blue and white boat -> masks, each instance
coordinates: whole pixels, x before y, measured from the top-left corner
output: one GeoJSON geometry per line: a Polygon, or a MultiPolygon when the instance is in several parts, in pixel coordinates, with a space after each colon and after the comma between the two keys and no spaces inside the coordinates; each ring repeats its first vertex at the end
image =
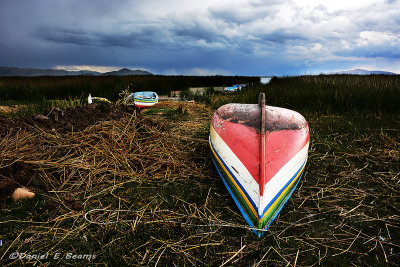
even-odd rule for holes
{"type": "Polygon", "coordinates": [[[128,105],[133,103],[136,107],[141,108],[147,108],[152,106],[158,103],[158,97],[157,93],[150,91],[145,91],[143,92],[136,92],[131,94],[126,98],[125,99],[125,104],[129,104],[128,105]]]}

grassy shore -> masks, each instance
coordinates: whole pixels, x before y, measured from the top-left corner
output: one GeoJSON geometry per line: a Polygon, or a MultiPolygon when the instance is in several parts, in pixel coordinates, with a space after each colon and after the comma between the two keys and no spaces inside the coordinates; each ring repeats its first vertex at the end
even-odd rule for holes
{"type": "MultiPolygon", "coordinates": [[[[2,265],[23,264],[60,264],[85,266],[97,263],[119,266],[128,265],[180,265],[299,266],[322,265],[347,266],[351,265],[376,266],[394,265],[400,261],[400,176],[400,120],[395,106],[389,106],[390,99],[383,105],[364,106],[362,101],[346,106],[346,97],[337,97],[331,108],[318,104],[318,97],[324,94],[311,89],[302,96],[304,101],[296,102],[293,95],[301,94],[278,80],[269,85],[255,88],[239,95],[210,95],[203,99],[209,105],[180,102],[163,102],[141,114],[126,114],[118,120],[104,121],[79,132],[60,134],[49,131],[22,131],[2,139],[0,146],[1,169],[16,163],[28,170],[32,179],[29,185],[37,195],[34,199],[14,203],[8,198],[1,203],[0,238],[0,261],[2,265]],[[267,91],[267,98],[275,105],[286,106],[301,112],[308,121],[311,132],[311,143],[307,168],[297,189],[263,238],[259,239],[249,230],[213,166],[207,141],[210,120],[216,106],[228,102],[255,102],[258,91],[267,91]],[[9,259],[15,251],[26,255],[49,254],[48,259],[9,259]],[[70,259],[68,253],[75,255],[91,255],[91,259],[70,259]],[[301,103],[313,100],[313,109],[301,103]],[[283,91],[283,100],[273,96],[283,91]],[[333,107],[341,102],[341,109],[333,107]]],[[[288,82],[298,85],[302,79],[288,78],[288,82]]],[[[304,83],[316,77],[306,77],[304,83]]],[[[365,97],[360,92],[359,99],[365,97]]]]}

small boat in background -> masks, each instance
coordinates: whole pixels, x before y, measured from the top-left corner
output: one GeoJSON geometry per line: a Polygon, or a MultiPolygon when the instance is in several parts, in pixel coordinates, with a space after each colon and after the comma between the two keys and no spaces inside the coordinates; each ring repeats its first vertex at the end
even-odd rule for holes
{"type": "Polygon", "coordinates": [[[224,87],[224,92],[235,92],[240,91],[240,88],[236,85],[235,85],[228,87],[224,87]]]}
{"type": "Polygon", "coordinates": [[[265,95],[260,93],[259,104],[227,104],[217,109],[212,118],[211,123],[209,141],[215,166],[230,194],[247,222],[252,228],[255,234],[260,237],[279,213],[295,189],[304,171],[307,159],[310,136],[308,124],[302,115],[294,111],[282,108],[265,105],[265,95]]]}
{"type": "Polygon", "coordinates": [[[248,86],[245,84],[237,84],[235,85],[234,85],[230,87],[224,87],[224,92],[236,92],[240,91],[248,86]]]}
{"type": "Polygon", "coordinates": [[[136,92],[129,95],[129,96],[125,98],[125,104],[130,105],[134,104],[136,107],[141,108],[147,108],[152,106],[158,103],[158,97],[157,93],[149,91],[146,91],[142,92],[136,92]]]}

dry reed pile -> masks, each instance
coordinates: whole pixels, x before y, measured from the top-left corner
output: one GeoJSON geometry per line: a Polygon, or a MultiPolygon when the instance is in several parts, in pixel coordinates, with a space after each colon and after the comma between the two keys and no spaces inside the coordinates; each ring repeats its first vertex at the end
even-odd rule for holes
{"type": "Polygon", "coordinates": [[[98,263],[113,265],[224,265],[261,266],[267,264],[282,266],[311,265],[368,265],[393,264],[400,261],[399,213],[400,172],[398,163],[400,139],[398,127],[381,129],[372,125],[355,125],[356,119],[341,117],[322,117],[305,113],[311,128],[311,143],[308,167],[301,182],[281,213],[260,241],[248,228],[217,174],[210,159],[207,138],[211,111],[204,106],[186,103],[161,104],[158,108],[141,115],[127,113],[117,120],[103,121],[77,132],[59,133],[37,129],[33,131],[21,130],[2,139],[0,143],[0,168],[2,177],[13,179],[24,176],[30,177],[20,182],[34,188],[38,198],[17,203],[8,200],[3,203],[0,222],[3,245],[0,249],[0,263],[5,265],[19,263],[87,265],[98,263]],[[15,251],[28,254],[49,253],[48,259],[10,259],[9,254],[15,251]],[[90,259],[80,260],[65,259],[66,253],[93,255],[90,259]],[[57,252],[64,257],[53,259],[57,252]]]}

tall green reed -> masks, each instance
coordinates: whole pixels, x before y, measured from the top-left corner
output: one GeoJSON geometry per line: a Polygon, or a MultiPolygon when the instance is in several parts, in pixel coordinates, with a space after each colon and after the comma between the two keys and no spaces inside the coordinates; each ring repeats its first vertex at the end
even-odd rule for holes
{"type": "Polygon", "coordinates": [[[303,111],[315,112],[323,114],[338,113],[349,113],[357,115],[392,113],[400,114],[400,75],[370,75],[366,76],[354,75],[319,75],[317,76],[277,77],[272,79],[270,84],[264,85],[257,85],[252,89],[245,91],[238,95],[214,96],[210,104],[215,108],[226,103],[256,103],[259,92],[264,92],[266,96],[267,105],[278,106],[303,111]]]}

